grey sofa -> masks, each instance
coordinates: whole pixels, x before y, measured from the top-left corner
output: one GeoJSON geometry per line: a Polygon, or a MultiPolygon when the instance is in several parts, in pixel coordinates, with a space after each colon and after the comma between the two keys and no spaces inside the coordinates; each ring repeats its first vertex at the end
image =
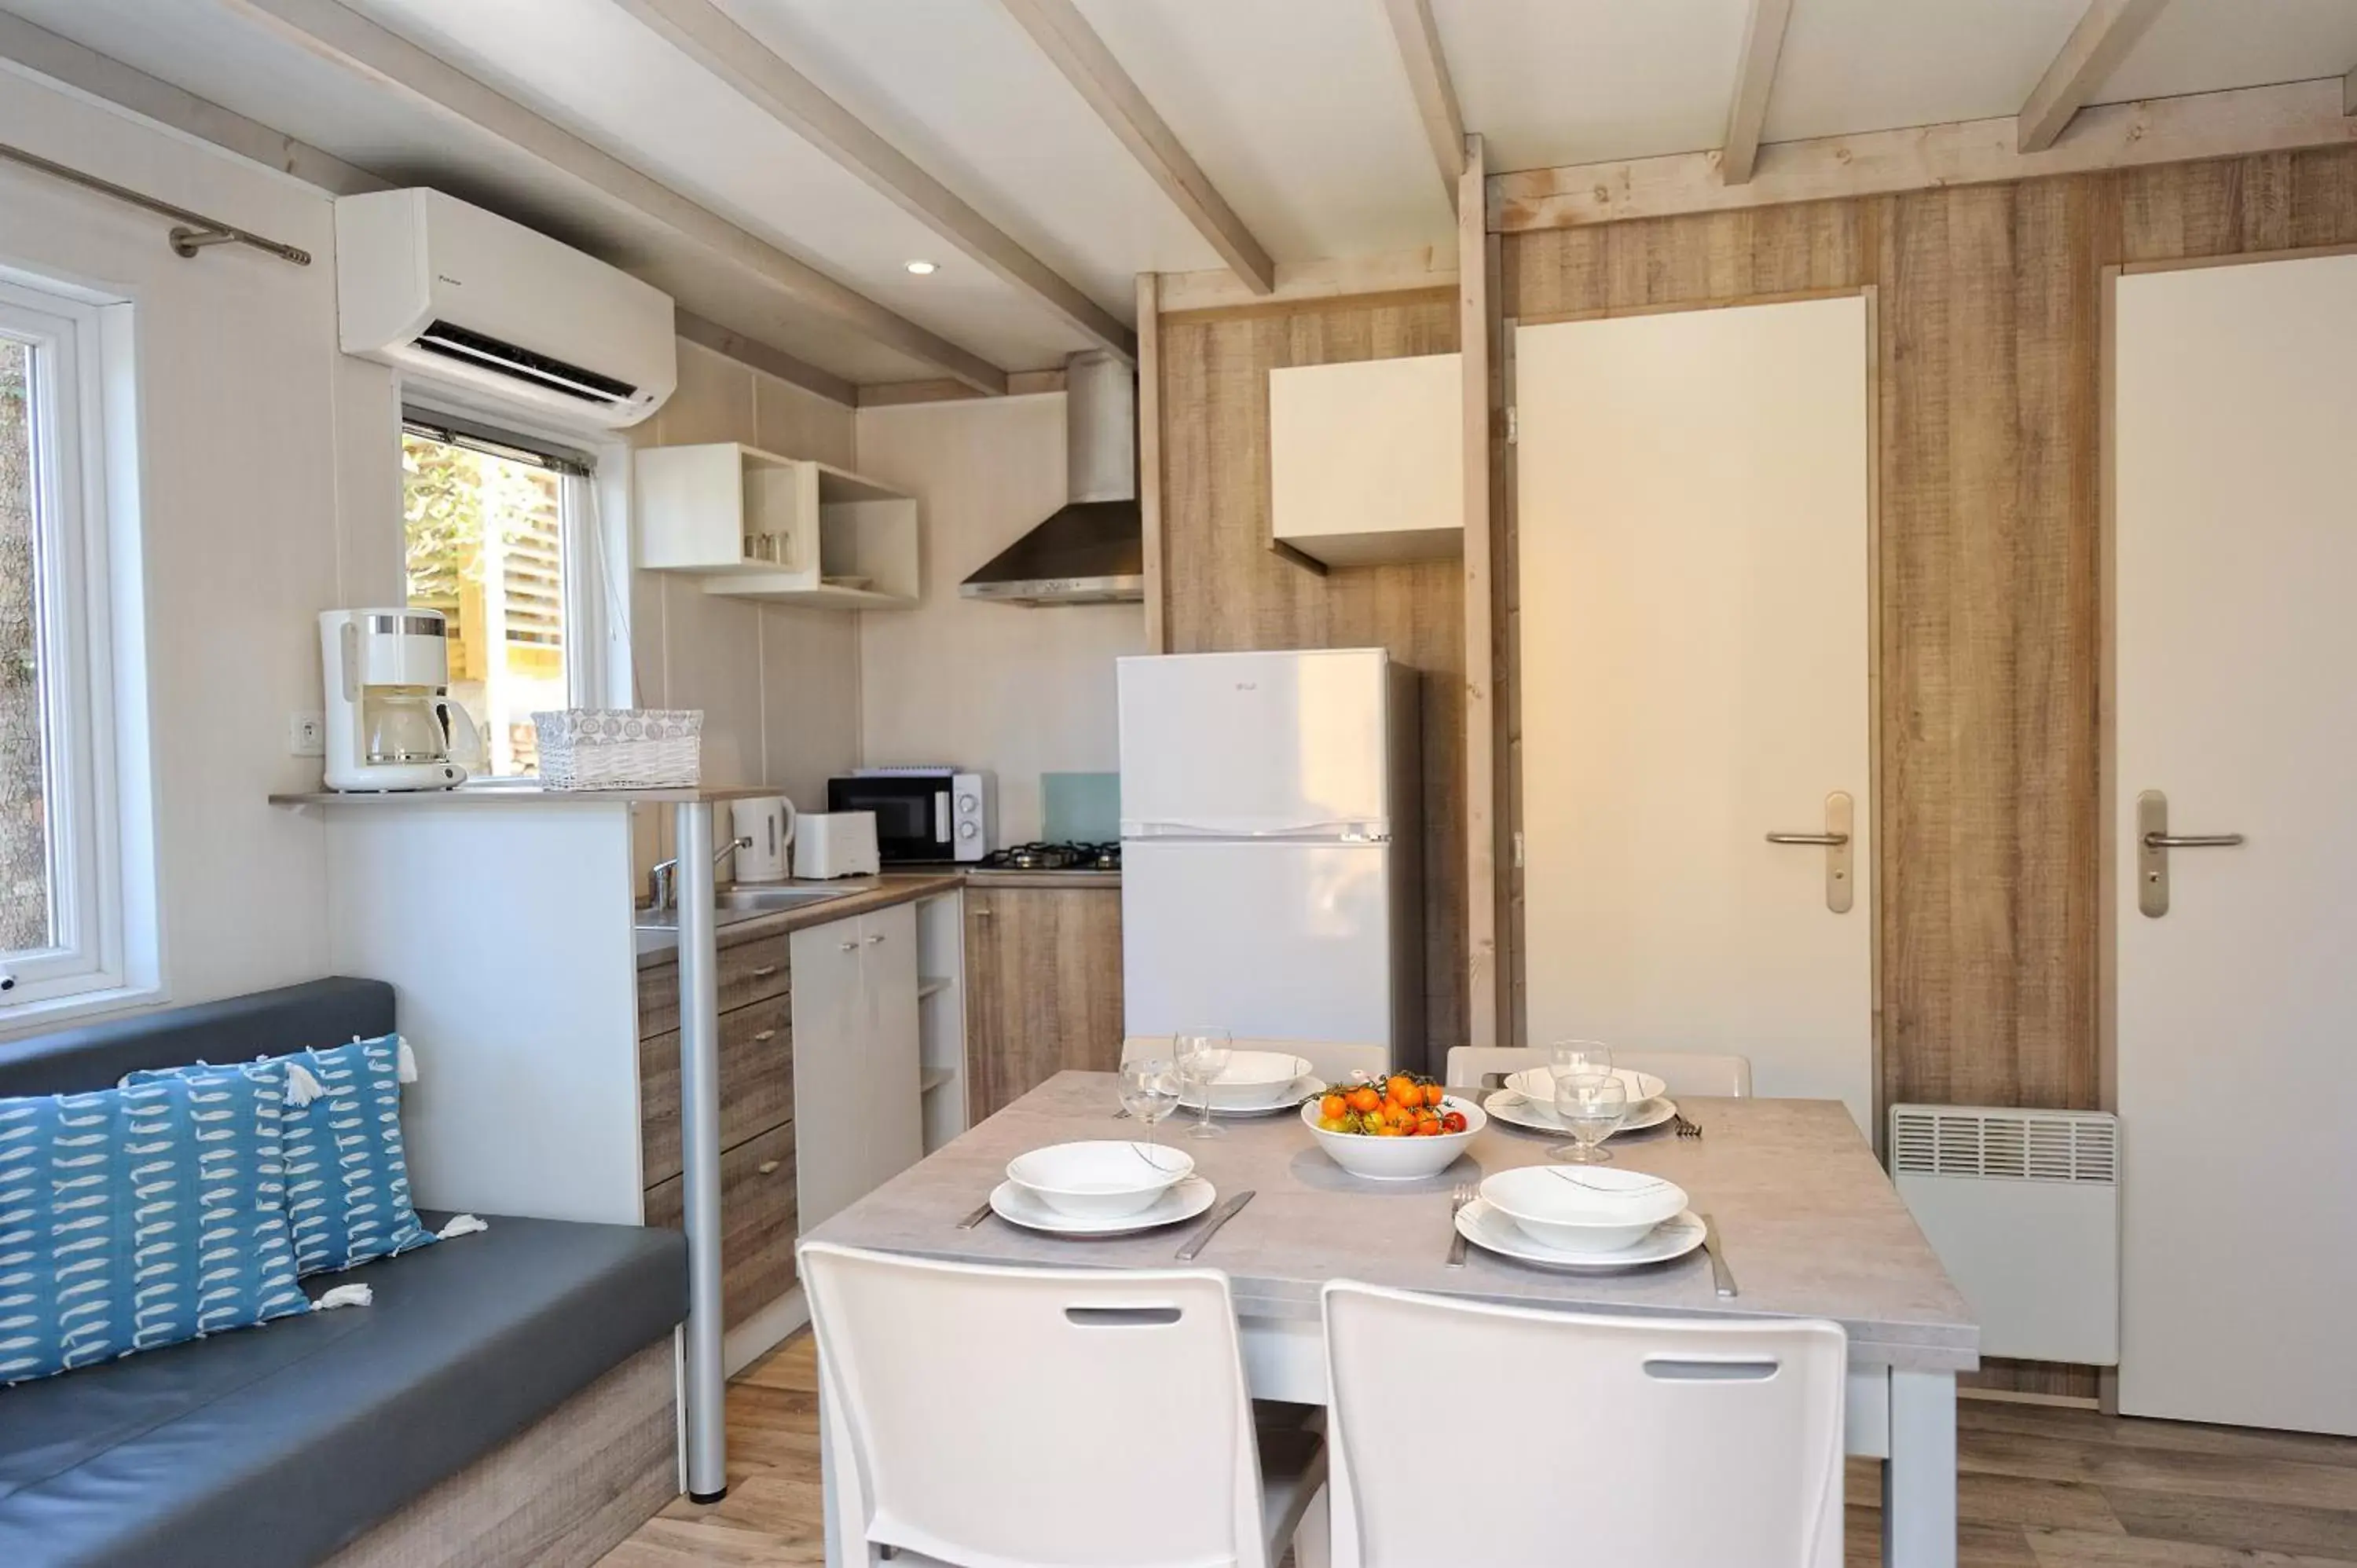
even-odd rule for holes
{"type": "MultiPolygon", "coordinates": [[[[322,1562],[409,1501],[517,1436],[602,1376],[670,1336],[687,1310],[684,1238],[668,1230],[487,1216],[490,1230],[304,1283],[314,1297],[334,1283],[364,1281],[374,1287],[374,1305],[287,1319],[0,1390],[0,1563],[14,1568],[296,1568],[322,1562]]],[[[391,1031],[393,994],[382,982],[336,978],[0,1047],[0,1097],[103,1089],[132,1069],[241,1059],[391,1031]]]]}

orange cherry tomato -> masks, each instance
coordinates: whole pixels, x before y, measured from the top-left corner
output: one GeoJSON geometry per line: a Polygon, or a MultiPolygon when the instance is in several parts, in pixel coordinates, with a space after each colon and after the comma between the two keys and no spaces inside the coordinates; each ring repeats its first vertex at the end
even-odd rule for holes
{"type": "Polygon", "coordinates": [[[1375,1136],[1396,1137],[1405,1135],[1405,1129],[1396,1123],[1386,1122],[1375,1128],[1375,1136]]]}
{"type": "Polygon", "coordinates": [[[1404,1106],[1415,1106],[1422,1103],[1421,1088],[1410,1078],[1403,1074],[1392,1077],[1386,1087],[1387,1095],[1393,1101],[1404,1106]]]}
{"type": "Polygon", "coordinates": [[[1319,1110],[1321,1117],[1328,1120],[1340,1119],[1349,1107],[1345,1097],[1338,1092],[1329,1092],[1323,1096],[1319,1102],[1319,1110]]]}
{"type": "Polygon", "coordinates": [[[1348,1097],[1350,1107],[1362,1113],[1376,1112],[1382,1103],[1382,1098],[1372,1087],[1362,1086],[1352,1090],[1348,1097]]]}
{"type": "Polygon", "coordinates": [[[1423,1085],[1423,1104],[1428,1107],[1439,1107],[1445,1097],[1446,1090],[1443,1085],[1437,1083],[1423,1085]]]}

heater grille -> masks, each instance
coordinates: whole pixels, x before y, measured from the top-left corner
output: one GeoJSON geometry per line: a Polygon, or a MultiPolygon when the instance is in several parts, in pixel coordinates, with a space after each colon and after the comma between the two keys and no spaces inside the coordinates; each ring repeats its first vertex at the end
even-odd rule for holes
{"type": "Polygon", "coordinates": [[[2116,1185],[2118,1122],[2111,1114],[1976,1108],[1898,1107],[1892,1112],[1894,1173],[2116,1185]]]}

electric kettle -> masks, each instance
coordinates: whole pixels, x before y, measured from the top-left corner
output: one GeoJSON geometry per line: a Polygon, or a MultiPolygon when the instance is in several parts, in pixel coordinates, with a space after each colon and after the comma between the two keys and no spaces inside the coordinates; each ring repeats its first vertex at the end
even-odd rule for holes
{"type": "Polygon", "coordinates": [[[782,797],[745,798],[729,802],[735,837],[739,844],[735,852],[734,873],[737,883],[771,883],[784,880],[789,873],[789,850],[793,842],[797,814],[791,801],[782,797]]]}

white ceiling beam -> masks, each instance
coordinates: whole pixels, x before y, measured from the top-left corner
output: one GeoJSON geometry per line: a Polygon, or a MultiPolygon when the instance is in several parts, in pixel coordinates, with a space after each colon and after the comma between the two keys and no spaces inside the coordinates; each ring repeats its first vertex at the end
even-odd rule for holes
{"type": "Polygon", "coordinates": [[[1466,156],[1466,133],[1458,101],[1428,0],[1383,0],[1384,7],[1436,166],[1452,209],[1456,208],[1466,156]]]}
{"type": "Polygon", "coordinates": [[[264,24],[288,40],[342,69],[507,143],[577,182],[614,206],[656,224],[746,272],[804,308],[992,395],[1005,392],[1006,374],[1000,368],[929,331],[630,166],[334,0],[219,0],[221,5],[264,24]]]}
{"type": "Polygon", "coordinates": [[[1720,156],[1720,170],[1725,184],[1740,186],[1751,179],[1793,0],[1752,0],[1738,64],[1737,80],[1720,156]]]}
{"type": "Polygon", "coordinates": [[[1222,259],[1258,294],[1274,288],[1275,263],[1071,0],[1000,0],[1002,4],[1222,259]]]}
{"type": "MultiPolygon", "coordinates": [[[[853,381],[683,309],[674,309],[674,335],[821,397],[848,407],[856,406],[860,390],[853,381]]],[[[971,397],[985,395],[959,382],[952,382],[971,397]]]]}
{"type": "Polygon", "coordinates": [[[0,59],[90,98],[135,113],[167,129],[217,146],[340,196],[385,189],[390,183],[319,149],[4,11],[0,11],[0,59]]]}
{"type": "Polygon", "coordinates": [[[2103,81],[2125,57],[2155,19],[2167,0],[2091,0],[2090,5],[2030,94],[2018,115],[2016,148],[2020,154],[2036,154],[2050,147],[2103,81]]]}
{"type": "Polygon", "coordinates": [[[1690,213],[1728,210],[2338,145],[2357,145],[2357,120],[2342,114],[2341,78],[2091,107],[2083,113],[2071,138],[2041,153],[2022,156],[2014,150],[2015,119],[1998,118],[1770,145],[1752,182],[1728,187],[1718,177],[1717,153],[1697,153],[1501,174],[1489,180],[1490,228],[1500,232],[1519,232],[1690,213]]]}
{"type": "Polygon", "coordinates": [[[617,4],[795,135],[809,143],[1010,285],[1030,295],[1098,347],[1135,362],[1135,336],[1125,324],[915,163],[709,0],[616,0],[617,4]]]}

